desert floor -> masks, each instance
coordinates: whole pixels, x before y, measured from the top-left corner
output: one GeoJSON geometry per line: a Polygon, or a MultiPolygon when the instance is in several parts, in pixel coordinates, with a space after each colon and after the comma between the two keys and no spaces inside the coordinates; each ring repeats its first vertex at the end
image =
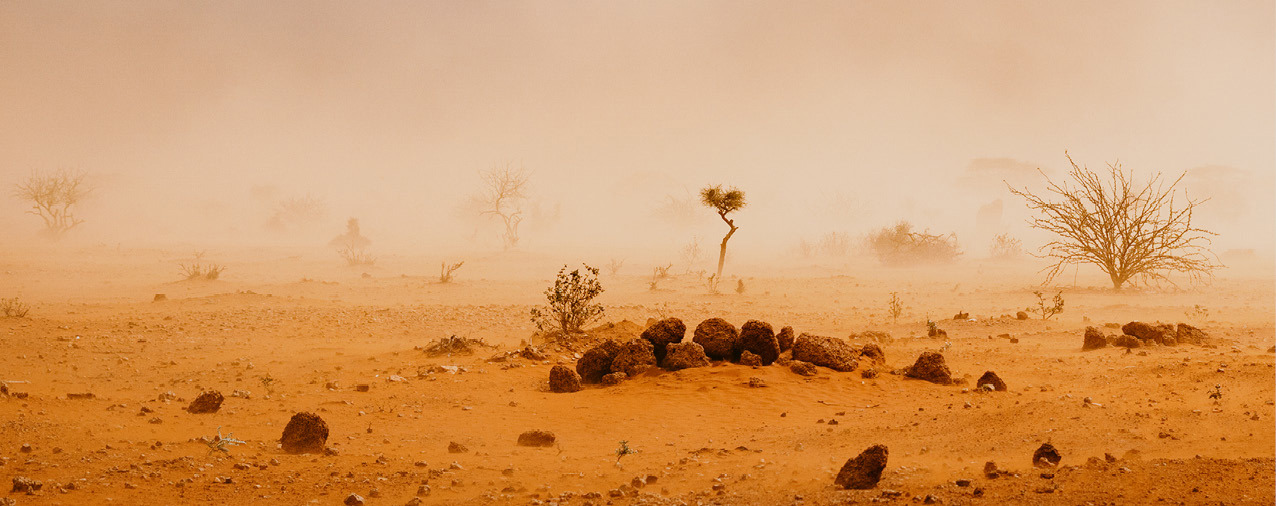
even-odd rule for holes
{"type": "Polygon", "coordinates": [[[1049,321],[1001,319],[1034,303],[1035,270],[972,261],[939,269],[908,272],[831,264],[772,271],[753,268],[744,293],[709,294],[694,275],[683,275],[649,290],[650,265],[603,273],[605,316],[591,338],[633,339],[651,318],[680,317],[691,328],[708,317],[723,317],[737,326],[752,318],[840,339],[864,330],[887,330],[895,339],[884,345],[889,370],[909,366],[922,350],[941,350],[964,386],[942,386],[887,373],[872,379],[822,368],[816,377],[799,376],[786,368],[723,364],[675,372],[653,370],[613,387],[590,386],[578,393],[556,394],[546,390],[552,364],[574,364],[576,350],[549,345],[548,360],[490,360],[532,342],[535,329],[528,317],[563,260],[494,255],[470,259],[452,284],[437,284],[437,260],[382,257],[374,268],[347,268],[328,257],[249,252],[219,258],[229,268],[219,281],[177,281],[177,265],[188,253],[98,247],[66,252],[0,250],[0,297],[19,296],[33,308],[26,318],[0,318],[0,376],[13,394],[0,399],[0,496],[25,504],[340,504],[354,492],[371,504],[403,505],[417,496],[426,504],[839,504],[868,502],[966,504],[1272,504],[1274,500],[1274,286],[1270,271],[1256,274],[1228,268],[1207,288],[1112,291],[1061,280],[1066,312],[1049,321]],[[1210,345],[1080,351],[1084,327],[1132,321],[1190,322],[1211,334],[1210,345]],[[277,444],[285,423],[298,411],[316,412],[327,421],[334,455],[284,453],[277,444]],[[877,489],[850,491],[835,489],[832,477],[847,459],[879,442],[889,447],[889,464],[877,489]],[[453,334],[495,345],[472,355],[429,357],[420,348],[453,334]],[[1059,448],[1064,460],[1050,478],[1031,466],[1031,453],[1045,441],[1059,448]],[[192,414],[183,410],[196,395],[212,388],[227,396],[217,414],[192,414]],[[552,431],[558,442],[548,449],[516,446],[517,435],[532,428],[552,431]],[[972,381],[991,369],[1009,384],[1009,392],[979,392],[972,381]],[[7,490],[15,476],[41,481],[44,487],[32,496],[7,490]],[[890,292],[898,292],[907,308],[897,324],[885,315],[890,292]],[[246,442],[217,452],[204,441],[220,432],[246,442]],[[925,338],[927,316],[949,333],[947,341],[925,338]],[[981,472],[988,460],[1018,475],[989,479],[981,472]],[[638,452],[616,459],[621,440],[638,452]],[[640,488],[630,484],[648,475],[656,478],[640,488]],[[951,320],[962,309],[976,321],[951,320]],[[1208,397],[1218,384],[1223,398],[1208,397]],[[448,452],[453,441],[467,451],[448,452]]]}

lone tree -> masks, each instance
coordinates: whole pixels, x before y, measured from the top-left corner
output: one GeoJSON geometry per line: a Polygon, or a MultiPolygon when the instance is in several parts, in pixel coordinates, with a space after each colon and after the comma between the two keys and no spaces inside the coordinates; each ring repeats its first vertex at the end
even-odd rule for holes
{"type": "Polygon", "coordinates": [[[1127,281],[1163,280],[1172,283],[1165,274],[1172,272],[1185,273],[1193,283],[1209,278],[1218,264],[1211,261],[1210,238],[1214,233],[1191,225],[1194,208],[1205,201],[1184,196],[1177,199],[1176,187],[1186,173],[1167,185],[1160,171],[1142,186],[1134,182],[1132,172],[1124,171],[1119,163],[1108,164],[1108,170],[1101,173],[1079,166],[1065,153],[1072,168],[1068,174],[1071,181],[1055,182],[1046,177],[1049,193],[1040,196],[1028,190],[1007,186],[1012,193],[1023,198],[1028,208],[1037,214],[1027,222],[1032,226],[1055,234],[1058,238],[1041,247],[1044,256],[1055,259],[1055,264],[1046,268],[1048,284],[1067,266],[1084,263],[1094,264],[1110,276],[1114,290],[1119,291],[1127,281]]]}
{"type": "Polygon", "coordinates": [[[74,209],[93,189],[85,182],[87,174],[81,171],[60,170],[50,174],[34,173],[15,185],[14,194],[18,199],[32,203],[32,209],[27,212],[40,216],[44,221],[46,233],[55,238],[83,223],[83,219],[75,218],[74,209]]]}
{"type": "Polygon", "coordinates": [[[486,188],[481,198],[484,209],[480,214],[497,216],[502,219],[504,226],[503,241],[506,250],[516,247],[519,240],[518,228],[522,220],[522,204],[526,197],[526,190],[529,180],[529,176],[523,168],[515,169],[507,164],[504,168],[497,167],[481,173],[486,188]]]}
{"type": "Polygon", "coordinates": [[[714,278],[715,283],[721,280],[726,254],[728,241],[738,229],[734,224],[734,220],[727,218],[727,215],[742,208],[746,205],[745,196],[743,192],[733,187],[724,190],[720,184],[703,188],[700,193],[702,203],[706,206],[714,209],[729,228],[720,245],[720,254],[716,274],[714,278]]]}

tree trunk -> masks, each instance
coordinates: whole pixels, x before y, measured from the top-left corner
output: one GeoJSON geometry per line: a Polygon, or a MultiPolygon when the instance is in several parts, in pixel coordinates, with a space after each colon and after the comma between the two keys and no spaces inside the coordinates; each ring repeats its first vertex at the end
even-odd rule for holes
{"type": "Polygon", "coordinates": [[[721,281],[728,241],[737,229],[733,224],[727,235],[725,235],[720,247],[720,255],[715,279],[718,283],[721,281]]]}

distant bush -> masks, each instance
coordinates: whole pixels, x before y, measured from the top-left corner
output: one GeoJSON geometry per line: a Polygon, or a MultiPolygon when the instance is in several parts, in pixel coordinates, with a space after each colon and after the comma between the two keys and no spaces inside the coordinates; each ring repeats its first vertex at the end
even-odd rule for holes
{"type": "Polygon", "coordinates": [[[219,279],[220,275],[226,268],[222,265],[214,263],[203,264],[196,262],[189,264],[179,264],[181,274],[185,279],[190,280],[200,279],[215,280],[219,279]]]}
{"type": "Polygon", "coordinates": [[[277,203],[273,213],[266,223],[266,228],[276,232],[284,232],[313,225],[322,221],[327,215],[328,210],[326,201],[322,198],[307,194],[303,196],[294,196],[277,203]]]}
{"type": "Polygon", "coordinates": [[[928,231],[914,232],[912,223],[902,221],[893,226],[885,227],[868,237],[869,245],[883,265],[896,266],[904,266],[934,263],[944,263],[953,261],[960,253],[955,234],[941,235],[930,234],[928,231]]]}
{"type": "Polygon", "coordinates": [[[994,237],[990,247],[990,256],[995,259],[1006,260],[1016,259],[1023,255],[1022,241],[1008,234],[1001,234],[994,237]]]}
{"type": "Polygon", "coordinates": [[[350,218],[347,223],[347,230],[344,234],[337,236],[330,241],[329,245],[337,249],[338,254],[351,266],[368,265],[373,265],[376,258],[366,251],[367,246],[372,242],[362,235],[358,219],[350,218]]]}
{"type": "Polygon", "coordinates": [[[464,262],[463,261],[452,264],[448,264],[447,262],[442,262],[439,280],[440,283],[450,283],[454,277],[454,272],[463,266],[464,262]]]}
{"type": "Polygon", "coordinates": [[[580,332],[585,325],[603,316],[604,308],[599,304],[592,303],[604,290],[598,280],[599,269],[584,265],[584,273],[580,268],[567,273],[565,265],[559,272],[554,285],[546,289],[545,294],[548,304],[545,308],[532,308],[531,313],[532,320],[541,332],[559,332],[563,337],[580,332]]]}

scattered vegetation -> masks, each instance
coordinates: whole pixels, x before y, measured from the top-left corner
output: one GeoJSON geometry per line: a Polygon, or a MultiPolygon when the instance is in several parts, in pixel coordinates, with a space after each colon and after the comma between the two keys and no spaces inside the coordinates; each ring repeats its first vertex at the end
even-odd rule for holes
{"type": "Polygon", "coordinates": [[[623,267],[625,262],[625,259],[618,259],[612,258],[607,267],[610,276],[616,276],[623,267]]]}
{"type": "Polygon", "coordinates": [[[45,233],[56,239],[85,221],[75,216],[75,209],[81,201],[91,193],[93,189],[85,182],[87,175],[84,171],[64,170],[51,173],[33,173],[14,186],[14,196],[20,200],[30,203],[32,207],[28,212],[42,218],[45,226],[45,233]]]}
{"type": "Polygon", "coordinates": [[[340,256],[346,261],[349,266],[374,265],[375,259],[366,249],[372,241],[361,235],[359,220],[355,218],[349,218],[347,222],[347,229],[345,233],[335,237],[329,242],[330,246],[335,248],[340,256]]]}
{"type": "Polygon", "coordinates": [[[454,272],[463,266],[464,260],[450,265],[446,262],[442,262],[439,279],[439,283],[450,283],[454,277],[454,272]]]}
{"type": "Polygon", "coordinates": [[[623,457],[627,455],[635,454],[638,452],[628,446],[627,440],[623,440],[619,442],[619,446],[615,453],[617,456],[616,464],[619,465],[620,461],[623,457]]]}
{"type": "Polygon", "coordinates": [[[1004,260],[1012,260],[1021,257],[1023,254],[1022,242],[1018,239],[1008,234],[999,234],[993,238],[990,248],[990,255],[993,259],[1004,260]]]}
{"type": "Polygon", "coordinates": [[[1033,227],[1053,233],[1058,237],[1041,248],[1045,255],[1056,260],[1055,265],[1045,268],[1047,284],[1069,265],[1094,264],[1109,276],[1115,291],[1120,291],[1126,282],[1160,280],[1172,283],[1165,274],[1172,272],[1185,273],[1193,283],[1210,279],[1217,264],[1212,261],[1213,254],[1208,248],[1213,232],[1192,226],[1194,208],[1205,201],[1184,196],[1178,200],[1176,188],[1186,173],[1166,185],[1159,171],[1144,184],[1134,183],[1132,171],[1124,171],[1119,163],[1110,164],[1103,174],[1078,165],[1065,153],[1072,168],[1068,174],[1071,181],[1055,182],[1046,177],[1048,194],[1038,195],[1026,189],[1016,189],[1006,184],[1012,193],[1024,199],[1028,208],[1037,214],[1028,221],[1033,227]]]}
{"type": "Polygon", "coordinates": [[[898,296],[898,292],[891,292],[891,297],[888,303],[888,312],[891,316],[894,323],[898,323],[898,319],[902,314],[904,307],[901,300],[898,296]]]}
{"type": "Polygon", "coordinates": [[[460,355],[468,355],[472,354],[480,348],[490,348],[491,346],[481,339],[476,339],[454,336],[439,339],[429,344],[423,348],[424,353],[429,356],[460,355]]]}
{"type": "Polygon", "coordinates": [[[584,264],[583,274],[580,268],[567,273],[567,266],[561,268],[553,286],[546,289],[545,294],[548,304],[543,308],[532,308],[531,318],[541,332],[558,331],[563,337],[580,332],[585,325],[601,317],[604,312],[603,306],[592,301],[604,291],[597,278],[599,270],[584,264]]]}
{"type": "Polygon", "coordinates": [[[21,302],[17,297],[0,299],[0,312],[5,317],[21,318],[26,317],[29,311],[29,306],[25,303],[21,302]]]}
{"type": "Polygon", "coordinates": [[[1198,321],[1206,321],[1209,317],[1209,311],[1207,307],[1197,304],[1185,311],[1185,315],[1189,318],[1198,321]]]}
{"type": "Polygon", "coordinates": [[[482,173],[485,189],[480,199],[484,209],[480,214],[500,217],[505,228],[502,237],[505,250],[517,247],[519,240],[519,226],[522,221],[522,205],[527,198],[526,192],[530,176],[523,168],[515,169],[508,164],[504,167],[496,167],[482,173]]]}
{"type": "Polygon", "coordinates": [[[1216,384],[1208,393],[1208,397],[1216,402],[1221,401],[1223,394],[1221,384],[1216,384]]]}
{"type": "Polygon", "coordinates": [[[685,265],[685,273],[691,273],[694,268],[699,264],[703,252],[701,246],[701,238],[697,236],[693,236],[692,240],[682,248],[680,253],[681,259],[685,265]]]}
{"type": "Polygon", "coordinates": [[[225,454],[229,454],[229,446],[234,446],[246,444],[245,441],[234,438],[233,433],[226,436],[222,436],[220,430],[220,425],[217,430],[217,434],[206,442],[210,454],[214,452],[219,451],[225,454]]]}
{"type": "Polygon", "coordinates": [[[1037,307],[1030,307],[1025,310],[1029,312],[1039,314],[1043,320],[1047,320],[1055,315],[1063,312],[1064,308],[1064,301],[1061,291],[1056,293],[1048,303],[1043,291],[1034,291],[1033,294],[1037,297],[1038,301],[1037,307]]]}
{"type": "Polygon", "coordinates": [[[200,263],[197,261],[190,264],[179,264],[180,274],[187,280],[194,280],[198,279],[215,280],[219,279],[220,275],[226,268],[220,264],[212,263],[200,263]]]}
{"type": "Polygon", "coordinates": [[[869,236],[869,245],[883,265],[894,266],[907,266],[931,263],[942,263],[954,261],[960,253],[955,234],[943,235],[930,234],[928,231],[914,232],[912,223],[902,221],[891,227],[885,227],[869,236]]]}
{"type": "Polygon", "coordinates": [[[721,279],[727,251],[727,245],[729,240],[738,229],[733,220],[726,216],[746,206],[745,193],[735,188],[724,189],[720,184],[703,188],[700,193],[702,204],[715,210],[722,220],[728,225],[729,229],[721,242],[719,259],[716,274],[712,279],[716,288],[716,281],[721,279]]]}
{"type": "Polygon", "coordinates": [[[326,201],[322,198],[308,194],[300,196],[293,196],[277,203],[272,215],[267,222],[266,227],[271,230],[282,232],[294,229],[308,227],[322,221],[327,215],[328,209],[326,201]]]}
{"type": "Polygon", "coordinates": [[[743,279],[739,279],[735,290],[737,294],[741,294],[745,293],[746,289],[745,283],[744,283],[743,279]]]}

